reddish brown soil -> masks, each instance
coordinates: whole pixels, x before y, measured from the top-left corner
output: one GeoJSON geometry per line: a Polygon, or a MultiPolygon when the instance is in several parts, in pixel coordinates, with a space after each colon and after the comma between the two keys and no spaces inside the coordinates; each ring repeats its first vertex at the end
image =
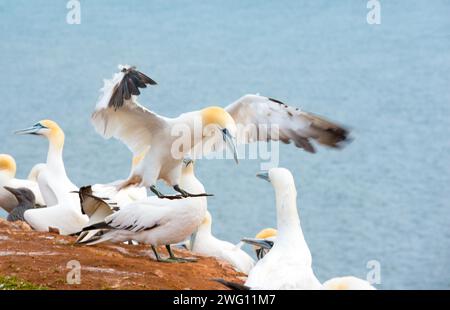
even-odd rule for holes
{"type": "MultiPolygon", "coordinates": [[[[194,263],[162,263],[155,261],[149,246],[105,243],[100,245],[88,246],[74,245],[75,238],[48,233],[44,233],[32,231],[27,224],[20,222],[10,223],[0,218],[0,276],[10,276],[52,289],[148,289],[152,290],[169,289],[223,289],[223,286],[210,280],[214,278],[222,278],[235,282],[242,283],[243,274],[238,273],[228,264],[209,257],[194,256],[199,260],[194,263]],[[67,263],[72,260],[78,260],[81,266],[81,284],[68,284],[66,280],[67,274],[71,269],[67,268],[67,263]]],[[[194,257],[191,253],[181,250],[175,250],[175,255],[182,257],[194,257]]],[[[161,248],[160,253],[166,254],[165,249],[161,248]]]]}

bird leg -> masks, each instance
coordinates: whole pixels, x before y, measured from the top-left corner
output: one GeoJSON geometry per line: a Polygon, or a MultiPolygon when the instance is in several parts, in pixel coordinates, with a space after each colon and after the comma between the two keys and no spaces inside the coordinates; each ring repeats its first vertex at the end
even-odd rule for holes
{"type": "Polygon", "coordinates": [[[184,197],[198,197],[215,196],[212,194],[203,193],[197,194],[193,194],[186,191],[180,188],[179,185],[175,185],[174,187],[173,185],[173,189],[178,192],[184,197]]]}
{"type": "Polygon", "coordinates": [[[170,246],[171,245],[166,245],[166,248],[169,254],[171,259],[180,262],[197,262],[197,259],[193,258],[180,258],[175,256],[170,246]]]}
{"type": "MultiPolygon", "coordinates": [[[[151,247],[158,262],[170,263],[183,262],[188,262],[188,260],[180,258],[177,258],[172,254],[170,258],[165,258],[167,259],[161,258],[161,257],[158,253],[155,246],[152,245],[151,247]]],[[[168,246],[166,244],[166,249],[168,246]]],[[[172,251],[170,250],[169,254],[172,251]]],[[[170,245],[169,247],[170,248],[170,245]]]]}
{"type": "Polygon", "coordinates": [[[151,185],[153,186],[150,186],[150,189],[158,198],[163,199],[170,199],[170,200],[186,198],[181,195],[164,195],[159,191],[157,190],[155,185],[151,185]]]}

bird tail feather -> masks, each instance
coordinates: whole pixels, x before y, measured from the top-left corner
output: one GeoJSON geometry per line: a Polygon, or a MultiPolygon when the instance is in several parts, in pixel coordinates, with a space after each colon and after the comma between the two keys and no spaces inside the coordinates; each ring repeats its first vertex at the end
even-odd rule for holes
{"type": "Polygon", "coordinates": [[[215,279],[212,279],[212,280],[221,284],[232,290],[250,290],[250,287],[249,287],[245,285],[229,281],[219,278],[215,279]]]}

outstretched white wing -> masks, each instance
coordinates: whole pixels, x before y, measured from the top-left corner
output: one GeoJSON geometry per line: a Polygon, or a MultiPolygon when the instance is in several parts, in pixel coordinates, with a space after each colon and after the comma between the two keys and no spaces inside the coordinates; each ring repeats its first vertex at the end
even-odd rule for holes
{"type": "Polygon", "coordinates": [[[234,118],[238,128],[238,143],[248,143],[259,141],[279,140],[285,143],[294,142],[296,146],[305,149],[306,151],[314,153],[315,149],[310,140],[315,140],[320,144],[335,148],[339,147],[342,143],[348,139],[348,130],[340,125],[329,121],[321,117],[287,105],[278,100],[258,95],[245,95],[225,108],[228,113],[234,118]]]}
{"type": "Polygon", "coordinates": [[[111,80],[104,80],[104,86],[101,90],[102,94],[97,104],[91,119],[96,131],[101,135],[107,139],[113,137],[120,140],[127,145],[130,150],[136,155],[147,149],[152,144],[152,136],[159,130],[167,125],[165,118],[160,116],[144,107],[137,102],[136,96],[140,94],[139,88],[145,88],[147,84],[153,85],[157,83],[148,77],[135,69],[134,67],[124,66],[119,66],[120,72],[115,74],[111,80]]]}

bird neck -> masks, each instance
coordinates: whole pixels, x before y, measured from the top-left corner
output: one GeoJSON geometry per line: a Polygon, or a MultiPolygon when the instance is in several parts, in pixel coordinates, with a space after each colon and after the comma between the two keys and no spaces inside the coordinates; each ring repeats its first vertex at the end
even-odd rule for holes
{"type": "Polygon", "coordinates": [[[277,242],[284,240],[291,242],[293,238],[294,239],[303,238],[303,233],[300,225],[300,221],[296,205],[296,201],[297,195],[295,187],[292,186],[291,188],[286,188],[281,191],[276,192],[277,223],[278,231],[277,238],[277,242]]]}
{"type": "Polygon", "coordinates": [[[2,185],[6,184],[12,179],[15,177],[15,172],[13,173],[12,171],[8,170],[1,170],[0,173],[0,185],[2,185]]]}
{"type": "Polygon", "coordinates": [[[173,122],[172,134],[179,136],[184,138],[183,141],[188,147],[185,152],[189,151],[201,142],[203,137],[203,124],[202,120],[201,111],[194,111],[192,112],[184,113],[177,117],[174,123],[173,122]]]}
{"type": "Polygon", "coordinates": [[[180,181],[180,187],[189,192],[194,193],[204,193],[205,189],[203,185],[196,177],[193,173],[192,173],[187,172],[182,174],[180,181]]]}
{"type": "Polygon", "coordinates": [[[49,146],[47,156],[47,166],[54,170],[65,174],[65,170],[63,160],[64,133],[60,132],[56,132],[58,133],[53,134],[48,137],[49,142],[49,146]]]}
{"type": "Polygon", "coordinates": [[[205,220],[198,228],[197,234],[197,238],[205,237],[213,235],[212,234],[212,224],[209,220],[205,220]]]}

